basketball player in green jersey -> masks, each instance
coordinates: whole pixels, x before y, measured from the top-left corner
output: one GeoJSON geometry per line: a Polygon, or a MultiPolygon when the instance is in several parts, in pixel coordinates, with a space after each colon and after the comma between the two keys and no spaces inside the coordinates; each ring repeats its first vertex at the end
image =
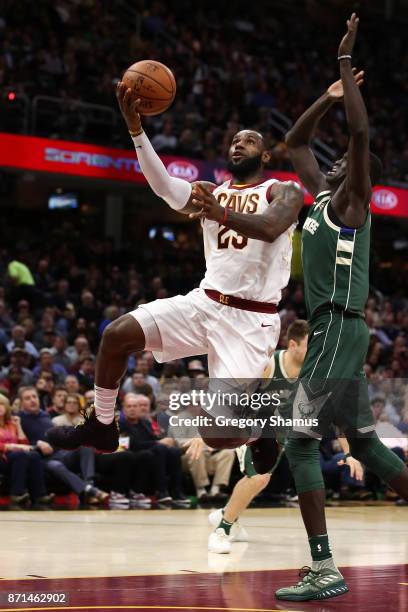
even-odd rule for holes
{"type": "Polygon", "coordinates": [[[324,506],[325,493],[318,452],[319,441],[327,426],[333,423],[341,427],[349,442],[351,454],[390,485],[403,499],[408,499],[408,469],[398,457],[381,443],[374,430],[375,425],[369,403],[367,384],[362,370],[368,346],[369,331],[364,321],[364,311],[369,285],[370,215],[371,187],[379,177],[380,163],[369,151],[369,130],[367,112],[359,88],[363,78],[362,72],[354,74],[351,61],[358,25],[358,19],[354,13],[347,22],[347,31],[340,44],[338,52],[341,80],[333,84],[298,120],[287,136],[286,140],[294,167],[305,186],[315,198],[302,232],[302,253],[306,303],[310,327],[309,343],[293,406],[293,415],[319,419],[319,426],[311,429],[292,429],[285,449],[295,482],[302,516],[308,534],[313,566],[296,585],[279,589],[275,594],[278,599],[298,601],[331,598],[346,592],[348,588],[332,557],[327,534],[324,506]],[[349,133],[348,151],[326,175],[321,172],[310,146],[316,126],[328,109],[343,97],[349,133]]]}
{"type": "MultiPolygon", "coordinates": [[[[248,535],[245,529],[239,523],[238,518],[256,496],[266,487],[282,456],[281,452],[269,473],[259,474],[253,465],[251,446],[243,445],[236,450],[244,477],[236,484],[229,500],[224,508],[210,512],[209,521],[216,529],[209,535],[208,546],[208,551],[218,553],[229,553],[231,549],[231,542],[248,541],[248,535]]],[[[309,327],[306,321],[297,320],[288,327],[287,334],[287,349],[275,351],[263,375],[264,381],[261,392],[265,392],[270,388],[275,391],[279,391],[280,405],[276,412],[285,418],[291,415],[286,413],[285,405],[289,397],[294,390],[303,364],[307,348],[309,327]]],[[[351,476],[362,480],[363,471],[361,465],[350,455],[347,441],[343,438],[339,440],[344,454],[344,461],[349,467],[351,476]]],[[[278,436],[284,445],[284,432],[280,430],[278,436]]]]}

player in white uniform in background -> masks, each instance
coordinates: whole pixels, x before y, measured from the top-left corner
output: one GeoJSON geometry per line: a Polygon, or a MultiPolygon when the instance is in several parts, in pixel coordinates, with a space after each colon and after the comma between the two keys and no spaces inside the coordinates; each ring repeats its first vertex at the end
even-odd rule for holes
{"type": "Polygon", "coordinates": [[[283,290],[290,278],[291,234],[303,203],[303,193],[295,183],[281,183],[275,180],[264,180],[264,168],[271,158],[261,134],[251,130],[243,130],[234,136],[229,152],[229,167],[233,180],[221,186],[199,183],[192,184],[169,175],[143,130],[137,110],[139,101],[132,101],[131,91],[119,82],[117,92],[118,101],[134,143],[140,166],[152,190],[173,209],[202,220],[207,270],[200,287],[183,296],[161,299],[143,305],[113,322],[105,329],[98,352],[95,381],[95,409],[90,411],[84,424],[74,429],[60,427],[50,431],[49,439],[56,446],[71,449],[85,444],[109,452],[117,449],[117,429],[114,423],[114,411],[120,382],[126,370],[129,353],[150,349],[160,362],[207,353],[210,379],[259,379],[275,348],[280,334],[280,320],[276,310],[283,290]]]}

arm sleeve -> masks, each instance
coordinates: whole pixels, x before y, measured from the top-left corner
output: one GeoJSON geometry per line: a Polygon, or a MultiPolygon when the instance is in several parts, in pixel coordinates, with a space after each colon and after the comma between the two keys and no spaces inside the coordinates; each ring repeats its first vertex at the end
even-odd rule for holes
{"type": "Polygon", "coordinates": [[[139,135],[132,138],[140,166],[143,173],[154,193],[165,201],[172,208],[176,210],[180,210],[185,207],[190,197],[192,191],[191,184],[184,180],[169,175],[164,165],[152,146],[146,134],[143,132],[139,135]]]}

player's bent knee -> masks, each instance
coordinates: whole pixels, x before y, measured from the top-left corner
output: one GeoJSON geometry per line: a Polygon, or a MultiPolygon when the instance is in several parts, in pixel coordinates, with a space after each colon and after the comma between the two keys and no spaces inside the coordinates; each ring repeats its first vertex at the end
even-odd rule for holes
{"type": "Polygon", "coordinates": [[[145,343],[144,334],[140,325],[136,319],[130,315],[126,314],[111,322],[105,329],[102,336],[101,345],[101,349],[103,350],[115,353],[123,350],[132,352],[144,349],[145,343]]]}

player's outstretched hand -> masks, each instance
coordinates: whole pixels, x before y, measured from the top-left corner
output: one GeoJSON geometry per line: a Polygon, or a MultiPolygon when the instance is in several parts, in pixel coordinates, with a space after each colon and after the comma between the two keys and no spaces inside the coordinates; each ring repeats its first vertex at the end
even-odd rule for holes
{"type": "Polygon", "coordinates": [[[189,215],[191,219],[204,218],[216,221],[221,222],[224,216],[224,209],[218,202],[212,193],[203,185],[198,183],[193,186],[192,193],[192,204],[197,208],[197,212],[189,215]]]}
{"type": "Polygon", "coordinates": [[[120,110],[127,124],[129,130],[136,132],[141,129],[141,119],[138,111],[140,107],[141,100],[132,98],[132,92],[130,88],[127,88],[123,82],[119,81],[117,85],[116,94],[120,110]]]}
{"type": "MultiPolygon", "coordinates": [[[[342,99],[344,95],[343,85],[341,78],[328,87],[327,93],[331,99],[338,101],[342,99]]],[[[357,68],[353,68],[354,78],[357,85],[361,87],[364,81],[364,70],[358,71],[357,72],[357,68]]]]}
{"type": "Polygon", "coordinates": [[[347,55],[351,55],[353,50],[358,28],[359,19],[354,12],[350,18],[347,22],[347,32],[342,39],[339,46],[338,52],[338,56],[347,55]]]}
{"type": "Polygon", "coordinates": [[[345,464],[349,466],[350,472],[350,477],[357,479],[355,480],[363,481],[364,472],[363,468],[360,462],[351,456],[350,456],[345,460],[342,459],[338,461],[338,465],[343,465],[345,464]]]}

